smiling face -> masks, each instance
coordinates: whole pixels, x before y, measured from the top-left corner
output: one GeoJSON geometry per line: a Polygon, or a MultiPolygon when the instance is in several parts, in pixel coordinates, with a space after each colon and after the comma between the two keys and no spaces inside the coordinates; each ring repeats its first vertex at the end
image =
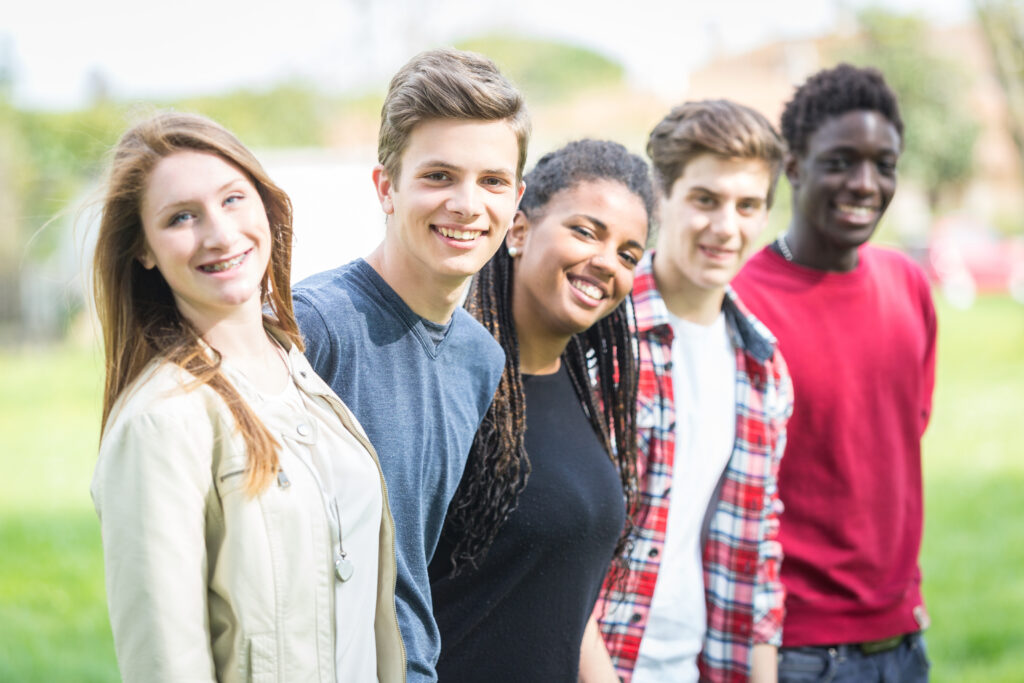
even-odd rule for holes
{"type": "Polygon", "coordinates": [[[217,155],[183,150],[162,159],[151,172],[140,210],[145,240],[144,252],[137,257],[146,269],[157,268],[169,286],[181,313],[203,331],[222,318],[253,310],[259,315],[261,304],[261,283],[268,266],[271,250],[271,238],[268,218],[261,197],[246,175],[217,155]]]}
{"type": "Polygon", "coordinates": [[[614,310],[632,290],[635,268],[643,253],[648,227],[648,215],[642,200],[618,181],[585,181],[557,193],[530,218],[519,212],[506,242],[520,251],[514,265],[513,311],[517,332],[521,340],[527,335],[568,340],[571,336],[587,329],[614,310]]]}
{"type": "Polygon", "coordinates": [[[654,269],[659,291],[669,304],[675,299],[717,311],[727,286],[748,258],[757,238],[767,223],[768,211],[767,197],[771,181],[770,165],[760,159],[726,159],[704,153],[690,161],[672,187],[671,193],[660,200],[660,221],[654,269]]]}
{"type": "Polygon", "coordinates": [[[831,261],[847,257],[870,238],[894,194],[897,180],[896,167],[900,151],[900,137],[894,125],[879,112],[857,110],[826,120],[808,139],[806,155],[788,158],[786,170],[794,191],[793,239],[800,250],[810,254],[812,265],[827,267],[831,261]]]}
{"type": "Polygon", "coordinates": [[[396,267],[390,270],[418,288],[438,280],[465,281],[487,262],[502,242],[516,210],[524,185],[517,183],[518,141],[512,128],[506,121],[442,120],[427,121],[416,126],[401,159],[401,172],[396,183],[380,165],[374,170],[374,179],[382,208],[389,218],[384,250],[396,267]]]}

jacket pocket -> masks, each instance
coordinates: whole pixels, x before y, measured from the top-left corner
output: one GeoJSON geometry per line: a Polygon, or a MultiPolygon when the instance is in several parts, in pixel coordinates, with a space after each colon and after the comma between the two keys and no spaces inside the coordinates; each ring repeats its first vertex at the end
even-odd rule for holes
{"type": "Polygon", "coordinates": [[[217,472],[215,483],[217,488],[218,494],[222,498],[228,494],[243,487],[246,481],[248,473],[248,461],[244,458],[235,458],[222,462],[217,472]]]}
{"type": "Polygon", "coordinates": [[[247,642],[247,652],[244,660],[247,670],[244,679],[251,683],[273,683],[277,682],[276,639],[274,633],[264,633],[250,636],[247,642]]]}

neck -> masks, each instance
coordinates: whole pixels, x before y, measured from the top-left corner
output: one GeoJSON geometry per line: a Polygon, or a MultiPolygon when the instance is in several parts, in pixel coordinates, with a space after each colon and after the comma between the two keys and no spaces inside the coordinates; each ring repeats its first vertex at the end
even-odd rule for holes
{"type": "Polygon", "coordinates": [[[553,374],[559,370],[561,363],[561,356],[567,345],[568,340],[560,342],[552,339],[540,339],[528,334],[522,335],[517,324],[517,334],[519,342],[519,356],[520,370],[523,374],[538,375],[553,374]]]}
{"type": "Polygon", "coordinates": [[[572,336],[564,333],[554,332],[533,316],[530,311],[524,310],[524,306],[517,306],[517,302],[524,299],[513,294],[513,321],[515,325],[518,343],[520,371],[525,374],[541,375],[554,373],[560,368],[561,356],[572,336]]]}
{"type": "Polygon", "coordinates": [[[207,321],[205,325],[193,320],[200,332],[203,339],[246,378],[257,390],[277,392],[282,390],[288,377],[287,365],[281,361],[280,351],[275,341],[271,340],[264,327],[259,299],[254,296],[255,306],[248,303],[240,307],[239,315],[223,318],[216,321],[207,321]]]}
{"type": "Polygon", "coordinates": [[[203,340],[220,353],[222,357],[229,358],[233,361],[262,356],[266,349],[267,336],[264,329],[261,303],[258,296],[254,296],[250,301],[236,307],[222,315],[199,314],[180,299],[177,303],[180,312],[195,326],[203,340]]]}
{"type": "Polygon", "coordinates": [[[700,325],[711,325],[720,314],[725,295],[725,287],[707,288],[697,287],[680,273],[669,268],[659,268],[659,261],[655,255],[653,268],[656,287],[668,310],[678,318],[700,325]]]}
{"type": "Polygon", "coordinates": [[[369,264],[416,314],[428,320],[441,324],[448,322],[461,301],[463,293],[471,278],[463,276],[445,276],[433,271],[413,267],[391,250],[386,239],[365,259],[369,264]]]}
{"type": "Polygon", "coordinates": [[[858,247],[846,247],[838,246],[822,238],[818,232],[794,216],[787,231],[783,236],[792,254],[792,262],[808,268],[825,271],[848,272],[856,268],[858,261],[858,247]]]}

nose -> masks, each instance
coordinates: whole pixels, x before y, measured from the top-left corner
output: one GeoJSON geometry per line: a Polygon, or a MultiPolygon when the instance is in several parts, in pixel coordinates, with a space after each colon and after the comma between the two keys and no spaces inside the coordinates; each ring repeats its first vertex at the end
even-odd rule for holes
{"type": "Polygon", "coordinates": [[[463,218],[474,218],[482,213],[480,205],[480,191],[475,182],[466,181],[453,186],[452,191],[444,207],[450,212],[463,218]]]}
{"type": "Polygon", "coordinates": [[[221,250],[230,248],[237,231],[233,220],[222,211],[220,209],[208,211],[203,222],[202,244],[204,248],[212,250],[221,250]]]}
{"type": "Polygon", "coordinates": [[[850,190],[861,196],[877,194],[878,188],[878,180],[874,164],[868,160],[864,160],[853,167],[848,180],[848,186],[850,190]]]}
{"type": "Polygon", "coordinates": [[[599,274],[603,276],[607,276],[614,273],[614,265],[617,259],[617,254],[614,247],[610,246],[608,248],[597,250],[590,259],[590,266],[599,274]]]}
{"type": "Polygon", "coordinates": [[[738,211],[736,206],[726,202],[722,207],[718,214],[711,217],[710,226],[712,233],[722,237],[730,237],[737,232],[738,226],[738,211]]]}

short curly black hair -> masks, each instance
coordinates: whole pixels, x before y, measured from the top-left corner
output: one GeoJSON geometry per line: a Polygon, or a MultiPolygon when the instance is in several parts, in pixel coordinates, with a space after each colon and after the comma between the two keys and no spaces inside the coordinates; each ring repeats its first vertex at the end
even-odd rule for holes
{"type": "Polygon", "coordinates": [[[642,200],[647,213],[649,228],[655,211],[654,191],[648,165],[642,157],[631,153],[622,144],[604,140],[583,139],[571,142],[559,149],[544,155],[524,178],[526,186],[519,208],[528,216],[545,207],[558,192],[588,181],[606,180],[620,183],[642,200]]]}
{"type": "Polygon", "coordinates": [[[859,68],[844,62],[835,67],[817,72],[798,88],[791,99],[786,105],[781,118],[781,131],[792,153],[801,156],[807,152],[807,140],[826,120],[856,110],[876,111],[889,120],[897,130],[902,143],[904,127],[896,97],[879,70],[872,68],[859,68]]]}

